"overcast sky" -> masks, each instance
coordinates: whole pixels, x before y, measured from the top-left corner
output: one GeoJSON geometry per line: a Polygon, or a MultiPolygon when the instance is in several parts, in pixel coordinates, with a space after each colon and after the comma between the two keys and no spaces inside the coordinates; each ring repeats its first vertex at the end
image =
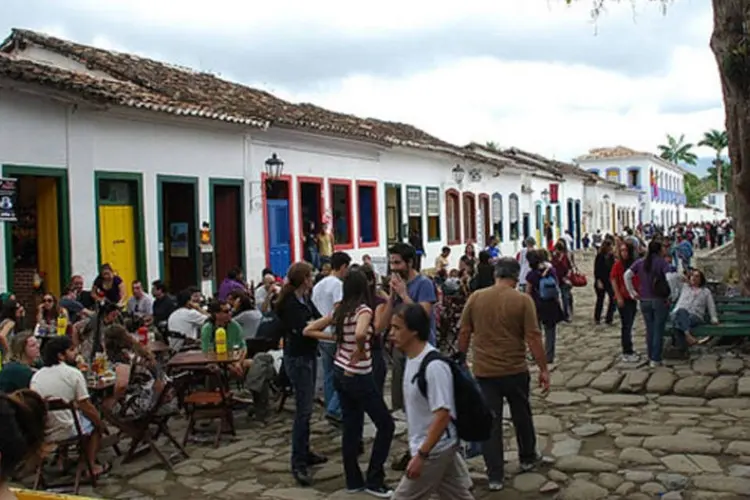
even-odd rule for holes
{"type": "Polygon", "coordinates": [[[505,147],[515,146],[566,160],[595,147],[621,145],[652,152],[668,133],[685,136],[695,143],[709,128],[725,128],[718,69],[708,46],[713,21],[709,0],[676,0],[663,15],[657,1],[615,2],[594,26],[589,15],[590,0],[580,0],[570,9],[563,0],[464,0],[460,1],[386,0],[365,3],[339,0],[278,0],[271,2],[252,0],[0,0],[0,32],[8,33],[12,27],[30,28],[88,44],[130,52],[217,73],[226,78],[263,88],[289,100],[310,102],[339,111],[410,123],[456,144],[492,140],[505,147]]]}

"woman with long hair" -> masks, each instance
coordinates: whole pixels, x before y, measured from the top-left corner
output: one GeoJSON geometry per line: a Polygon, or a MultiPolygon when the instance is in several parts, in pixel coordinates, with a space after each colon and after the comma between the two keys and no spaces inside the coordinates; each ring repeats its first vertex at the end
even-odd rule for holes
{"type": "Polygon", "coordinates": [[[10,350],[10,361],[5,363],[0,371],[0,393],[10,393],[22,389],[29,388],[35,365],[39,362],[40,352],[40,347],[38,341],[31,331],[26,331],[15,335],[11,341],[10,350]]]}
{"type": "Polygon", "coordinates": [[[561,238],[555,243],[551,262],[556,272],[559,282],[563,312],[566,321],[570,323],[573,313],[572,285],[569,278],[574,266],[572,253],[569,250],[566,240],[561,238]]]}
{"type": "Polygon", "coordinates": [[[103,297],[122,308],[125,304],[125,298],[127,294],[125,284],[119,276],[115,275],[113,269],[110,264],[105,263],[100,267],[100,271],[92,286],[91,295],[94,301],[99,301],[103,297]]]}
{"type": "Polygon", "coordinates": [[[659,239],[654,239],[649,243],[646,257],[637,260],[625,273],[625,280],[628,291],[634,300],[640,300],[640,306],[646,328],[646,337],[647,351],[651,367],[660,366],[662,359],[663,338],[669,311],[669,301],[670,289],[666,277],[669,270],[669,265],[665,259],[666,249],[659,239]],[[638,291],[633,284],[633,280],[637,275],[638,281],[638,291]]]}
{"type": "Polygon", "coordinates": [[[373,376],[371,342],[373,334],[373,311],[371,307],[370,287],[365,273],[358,269],[348,273],[343,282],[343,298],[331,316],[318,319],[305,328],[304,333],[308,337],[323,340],[335,339],[337,346],[334,361],[334,384],[341,402],[343,426],[342,451],[347,490],[352,491],[365,491],[381,498],[390,498],[392,490],[385,485],[384,463],[388,457],[395,426],[381,393],[376,386],[373,376]],[[377,429],[367,474],[364,478],[358,462],[359,444],[361,440],[365,413],[370,417],[377,429]],[[335,326],[333,336],[325,331],[331,325],[335,326]]]}
{"type": "Polygon", "coordinates": [[[313,286],[312,265],[306,262],[296,262],[289,268],[286,281],[279,294],[275,309],[279,319],[284,342],[283,367],[294,390],[295,404],[295,413],[292,431],[291,467],[293,476],[300,485],[307,486],[312,485],[312,479],[308,467],[325,463],[328,459],[311,451],[309,446],[310,424],[314,400],[317,363],[318,340],[303,334],[304,329],[310,321],[320,316],[309,296],[313,286]]]}
{"type": "Polygon", "coordinates": [[[0,367],[2,367],[3,361],[10,349],[10,338],[17,332],[23,329],[25,317],[25,311],[22,305],[15,299],[10,298],[3,302],[0,312],[0,367]]]}
{"type": "Polygon", "coordinates": [[[613,244],[611,239],[605,238],[599,248],[595,259],[594,268],[594,272],[596,300],[594,312],[594,319],[598,325],[601,321],[601,317],[605,299],[608,298],[608,304],[604,322],[608,325],[612,325],[616,305],[610,275],[615,260],[612,252],[613,244]]]}
{"type": "Polygon", "coordinates": [[[558,280],[554,268],[551,264],[547,250],[542,248],[527,252],[530,270],[526,278],[526,292],[531,296],[535,303],[538,321],[542,325],[544,332],[546,357],[549,364],[554,363],[556,344],[557,325],[564,319],[560,300],[558,280]]]}
{"type": "Polygon", "coordinates": [[[492,286],[495,282],[494,271],[494,267],[491,263],[491,257],[488,251],[482,250],[479,254],[479,261],[476,269],[476,273],[470,282],[471,291],[474,291],[492,286]]]}
{"type": "Polygon", "coordinates": [[[671,316],[674,328],[677,333],[677,344],[681,351],[686,354],[688,346],[694,345],[698,340],[690,333],[695,327],[705,323],[705,318],[709,317],[712,324],[719,324],[716,307],[712,294],[706,286],[706,279],[704,273],[697,269],[693,269],[689,274],[688,284],[683,286],[671,316]]]}
{"type": "Polygon", "coordinates": [[[36,319],[39,331],[46,335],[55,335],[60,318],[63,318],[66,325],[65,331],[66,335],[70,330],[72,326],[69,320],[69,315],[67,310],[59,305],[57,298],[52,293],[45,293],[39,306],[36,319]]]}
{"type": "Polygon", "coordinates": [[[621,336],[622,360],[626,362],[637,362],[640,358],[635,352],[633,347],[632,330],[637,310],[637,302],[633,299],[628,291],[625,281],[625,273],[632,265],[635,261],[636,257],[636,249],[631,240],[625,239],[619,246],[617,250],[618,258],[613,266],[610,274],[610,278],[619,313],[621,325],[621,336]]]}
{"type": "Polygon", "coordinates": [[[41,460],[43,456],[47,415],[47,406],[42,397],[33,391],[26,389],[7,395],[0,395],[0,455],[0,499],[5,500],[17,499],[16,495],[10,490],[10,478],[22,465],[41,460]]]}
{"type": "Polygon", "coordinates": [[[229,295],[229,303],[232,307],[232,319],[240,325],[243,331],[243,337],[245,340],[256,337],[258,329],[263,316],[261,312],[256,309],[255,301],[251,295],[244,291],[236,290],[229,295]]]}

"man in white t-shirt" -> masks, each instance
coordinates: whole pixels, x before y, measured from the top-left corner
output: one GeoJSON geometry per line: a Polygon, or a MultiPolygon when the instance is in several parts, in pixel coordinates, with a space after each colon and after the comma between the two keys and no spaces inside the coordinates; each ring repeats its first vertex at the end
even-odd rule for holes
{"type": "MultiPolygon", "coordinates": [[[[332,314],[336,306],[341,302],[343,295],[343,280],[347,273],[351,258],[346,252],[334,252],[330,258],[331,274],[325,277],[314,286],[311,299],[319,313],[324,317],[332,314]]],[[[319,346],[322,362],[323,389],[326,409],[326,418],[335,423],[341,423],[341,410],[339,398],[334,387],[334,358],[336,350],[336,343],[329,341],[320,341],[319,346]]]]}
{"type": "Polygon", "coordinates": [[[201,309],[199,305],[192,302],[192,294],[190,290],[186,290],[179,293],[177,297],[177,303],[178,309],[171,313],[167,322],[167,329],[170,334],[177,334],[169,336],[170,347],[174,350],[180,350],[187,341],[199,341],[201,329],[209,315],[201,309]]]}
{"type": "Polygon", "coordinates": [[[396,347],[403,352],[407,358],[403,380],[404,401],[407,419],[409,443],[411,458],[406,469],[406,474],[400,483],[392,498],[401,500],[430,498],[433,493],[452,500],[469,500],[474,498],[469,489],[472,481],[459,453],[459,444],[453,420],[456,416],[453,377],[450,367],[443,361],[435,360],[429,363],[425,371],[426,397],[421,392],[415,378],[426,355],[436,349],[428,343],[430,332],[430,319],[424,308],[417,304],[407,304],[399,307],[393,315],[391,325],[391,337],[396,347]]]}
{"type": "MultiPolygon", "coordinates": [[[[32,379],[29,387],[45,399],[58,399],[68,403],[76,403],[78,410],[77,417],[80,429],[86,440],[85,445],[86,455],[95,476],[106,472],[106,468],[96,463],[96,456],[99,450],[103,426],[99,413],[90,400],[86,381],[81,371],[75,367],[77,351],[68,336],[59,336],[48,340],[43,351],[43,359],[45,367],[36,372],[32,379]]],[[[73,413],[67,410],[49,412],[47,423],[47,441],[59,441],[78,435],[73,413]]]]}
{"type": "Polygon", "coordinates": [[[530,271],[530,266],[527,257],[527,253],[535,248],[536,242],[533,237],[529,237],[524,242],[524,247],[518,252],[517,259],[521,268],[519,277],[518,288],[520,292],[525,292],[526,284],[526,277],[530,271]]]}

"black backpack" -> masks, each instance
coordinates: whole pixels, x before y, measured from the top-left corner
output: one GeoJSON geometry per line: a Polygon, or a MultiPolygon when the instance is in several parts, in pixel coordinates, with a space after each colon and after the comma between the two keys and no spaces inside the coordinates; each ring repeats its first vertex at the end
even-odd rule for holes
{"type": "Polygon", "coordinates": [[[425,374],[428,364],[435,360],[439,360],[447,364],[450,368],[453,378],[454,403],[456,412],[456,417],[453,421],[460,439],[469,442],[484,442],[490,438],[493,416],[478,385],[470,373],[452,359],[443,356],[437,351],[431,351],[425,357],[421,363],[418,371],[411,382],[416,382],[422,395],[427,399],[427,383],[425,374]]]}

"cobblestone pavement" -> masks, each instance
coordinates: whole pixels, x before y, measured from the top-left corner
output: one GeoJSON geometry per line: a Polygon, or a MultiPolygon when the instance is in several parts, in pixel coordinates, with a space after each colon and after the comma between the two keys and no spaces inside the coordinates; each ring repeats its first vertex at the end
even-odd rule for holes
{"type": "MultiPolygon", "coordinates": [[[[750,498],[750,359],[727,353],[698,352],[693,359],[656,369],[619,364],[619,327],[594,325],[592,318],[593,296],[591,288],[575,290],[576,309],[573,324],[562,324],[558,336],[558,362],[552,373],[552,391],[545,396],[534,390],[533,403],[539,446],[546,459],[536,472],[519,474],[512,426],[506,426],[507,489],[498,493],[489,494],[481,457],[469,460],[477,498],[510,499],[555,498],[566,500],[610,499],[721,499],[750,498]]],[[[275,415],[265,426],[240,416],[237,440],[225,443],[218,449],[193,444],[188,448],[191,458],[176,465],[174,474],[170,473],[150,454],[126,465],[115,464],[112,474],[87,494],[107,498],[130,499],[162,498],[177,499],[317,499],[366,498],[370,497],[345,494],[338,434],[319,414],[314,417],[312,442],[315,450],[329,455],[330,463],[316,469],[314,488],[298,488],[291,477],[288,464],[291,411],[275,415]]],[[[405,449],[405,423],[399,420],[392,455],[405,449]]],[[[644,351],[643,324],[639,317],[635,337],[636,347],[644,351]]],[[[395,486],[401,474],[388,470],[388,481],[395,486]]],[[[368,425],[365,436],[370,441],[375,431],[368,425]]],[[[591,261],[580,266],[590,274],[591,261]]],[[[181,422],[175,422],[176,432],[181,432],[181,422]]]]}

